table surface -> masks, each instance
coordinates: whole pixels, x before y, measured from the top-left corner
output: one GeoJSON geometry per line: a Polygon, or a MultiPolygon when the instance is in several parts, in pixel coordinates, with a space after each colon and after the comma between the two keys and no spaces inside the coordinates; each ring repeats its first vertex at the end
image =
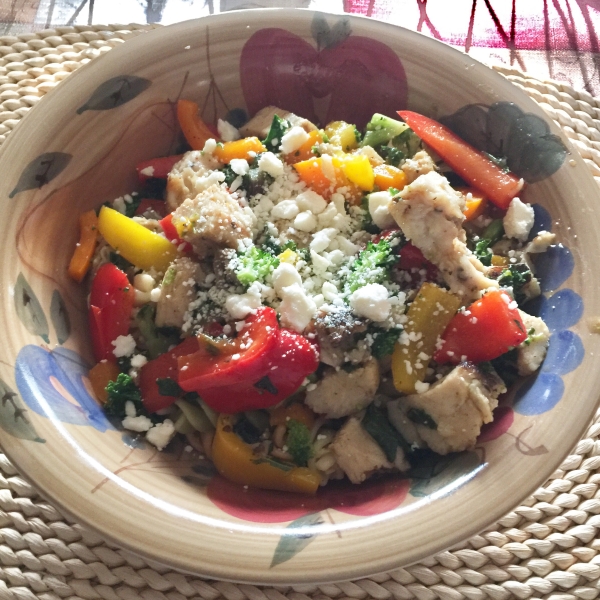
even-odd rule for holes
{"type": "Polygon", "coordinates": [[[188,19],[244,8],[269,7],[299,7],[338,13],[359,14],[401,25],[447,42],[486,63],[513,66],[538,79],[555,79],[569,84],[577,89],[583,89],[596,96],[600,96],[600,44],[597,36],[600,31],[600,0],[0,0],[0,35],[24,33],[62,25],[82,25],[124,23],[157,23],[168,24],[188,19]]]}

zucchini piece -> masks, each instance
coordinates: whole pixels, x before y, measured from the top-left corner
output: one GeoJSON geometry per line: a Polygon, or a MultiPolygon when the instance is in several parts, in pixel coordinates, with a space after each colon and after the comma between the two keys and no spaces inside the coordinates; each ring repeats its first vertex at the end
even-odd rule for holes
{"type": "Polygon", "coordinates": [[[409,127],[406,123],[399,121],[378,113],[375,113],[366,127],[366,132],[360,146],[370,146],[374,147],[387,143],[406,131],[409,127]]]}

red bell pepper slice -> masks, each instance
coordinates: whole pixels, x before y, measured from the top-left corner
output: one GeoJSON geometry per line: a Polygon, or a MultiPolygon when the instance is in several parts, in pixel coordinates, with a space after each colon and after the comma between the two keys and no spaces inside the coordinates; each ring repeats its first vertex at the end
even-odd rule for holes
{"type": "Polygon", "coordinates": [[[245,326],[231,343],[209,344],[201,344],[198,352],[178,358],[179,377],[178,382],[181,388],[187,391],[197,391],[200,395],[206,389],[256,381],[267,373],[271,353],[277,344],[279,328],[276,313],[272,308],[264,307],[247,317],[245,326]]]}
{"type": "Polygon", "coordinates": [[[181,159],[183,154],[164,157],[154,158],[138,164],[136,168],[139,180],[142,183],[151,178],[166,179],[168,175],[176,163],[181,159]]]}
{"type": "Polygon", "coordinates": [[[166,204],[163,200],[153,199],[142,199],[135,212],[135,216],[143,215],[147,210],[151,209],[161,217],[165,217],[167,213],[167,209],[166,204]]]}
{"type": "Polygon", "coordinates": [[[135,294],[126,274],[110,262],[101,266],[93,278],[90,295],[89,324],[95,361],[108,360],[115,363],[114,348],[112,342],[120,336],[124,336],[128,334],[132,309],[134,305],[135,294]]]}
{"type": "Polygon", "coordinates": [[[427,144],[465,181],[485,194],[489,200],[505,211],[514,197],[518,195],[523,186],[523,180],[510,173],[506,173],[479,151],[456,135],[448,128],[436,121],[412,111],[398,111],[399,115],[422,140],[427,144]]]}
{"type": "Polygon", "coordinates": [[[410,242],[408,242],[401,248],[399,255],[399,260],[397,264],[397,268],[411,272],[415,269],[419,270],[426,269],[426,279],[430,281],[437,279],[438,270],[436,266],[425,258],[420,249],[415,246],[410,242]]]}
{"type": "Polygon", "coordinates": [[[168,407],[178,399],[177,397],[161,395],[157,384],[158,379],[168,378],[178,381],[178,357],[188,355],[198,351],[199,347],[198,340],[194,335],[193,337],[187,338],[173,349],[148,362],[140,369],[138,382],[142,396],[143,404],[146,409],[152,413],[168,407]]]}
{"type": "Polygon", "coordinates": [[[190,254],[193,250],[192,245],[188,242],[186,242],[179,237],[179,234],[176,228],[172,222],[172,212],[159,221],[159,222],[167,239],[175,244],[179,249],[183,245],[183,252],[190,254]]]}
{"type": "Polygon", "coordinates": [[[303,336],[285,329],[280,329],[278,337],[278,342],[271,354],[267,370],[261,378],[249,383],[242,383],[237,385],[206,389],[201,392],[201,398],[214,410],[222,413],[231,414],[242,411],[254,410],[271,407],[293,394],[300,386],[306,377],[315,371],[319,364],[319,354],[317,348],[303,336]]]}
{"type": "Polygon", "coordinates": [[[435,361],[442,364],[447,362],[455,364],[466,361],[477,363],[494,359],[525,341],[527,334],[516,304],[507,292],[495,290],[490,292],[453,317],[443,334],[441,347],[434,354],[435,361]]]}

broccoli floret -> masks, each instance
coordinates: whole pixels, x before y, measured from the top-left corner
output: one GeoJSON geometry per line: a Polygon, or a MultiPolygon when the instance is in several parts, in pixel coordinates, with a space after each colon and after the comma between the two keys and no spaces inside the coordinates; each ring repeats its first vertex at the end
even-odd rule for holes
{"type": "Polygon", "coordinates": [[[388,239],[381,239],[378,243],[369,242],[364,250],[359,253],[358,257],[352,264],[344,286],[344,291],[345,295],[349,295],[365,285],[373,283],[382,283],[389,279],[390,268],[398,261],[398,256],[393,254],[393,249],[388,239]]]}
{"type": "Polygon", "coordinates": [[[146,415],[147,413],[143,406],[141,393],[131,377],[124,373],[120,373],[115,381],[110,381],[105,388],[108,395],[107,401],[104,405],[104,410],[107,415],[115,416],[122,419],[126,417],[125,406],[128,401],[132,402],[138,415],[142,414],[146,415]]]}
{"type": "Polygon", "coordinates": [[[377,332],[373,332],[374,341],[371,347],[371,353],[374,358],[379,359],[392,354],[396,343],[400,335],[401,331],[400,329],[391,329],[387,330],[377,330],[377,332]]]}
{"type": "Polygon", "coordinates": [[[532,273],[526,264],[521,263],[517,264],[511,264],[507,266],[498,279],[498,282],[501,287],[512,287],[513,296],[518,305],[522,305],[527,299],[526,294],[522,291],[524,286],[530,282],[532,278],[532,273]]]}
{"type": "Polygon", "coordinates": [[[395,137],[392,141],[393,146],[402,152],[405,158],[412,158],[422,147],[422,140],[416,135],[412,129],[408,128],[407,129],[395,137]]]}
{"type": "Polygon", "coordinates": [[[289,452],[295,464],[299,466],[306,466],[313,453],[310,432],[306,425],[296,420],[292,419],[287,423],[288,433],[286,444],[289,452]]]}
{"type": "Polygon", "coordinates": [[[388,146],[380,146],[377,150],[378,154],[390,165],[397,167],[403,162],[405,158],[405,154],[400,150],[394,147],[388,146]]]}
{"type": "Polygon", "coordinates": [[[490,240],[482,239],[476,243],[474,253],[476,256],[484,266],[490,266],[491,264],[493,253],[491,249],[489,248],[490,244],[490,240]]]}
{"type": "Polygon", "coordinates": [[[236,275],[240,283],[247,286],[258,280],[262,280],[279,265],[279,259],[272,254],[256,246],[252,246],[243,253],[238,254],[237,265],[235,269],[236,275]]]}

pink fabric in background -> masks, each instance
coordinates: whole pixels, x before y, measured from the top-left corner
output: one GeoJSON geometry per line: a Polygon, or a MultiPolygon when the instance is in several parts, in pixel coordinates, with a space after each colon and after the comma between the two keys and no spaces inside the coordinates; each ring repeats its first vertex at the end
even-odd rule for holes
{"type": "Polygon", "coordinates": [[[565,80],[577,87],[582,87],[595,94],[600,94],[600,48],[598,38],[600,27],[600,0],[344,0],[345,12],[364,15],[394,23],[439,39],[455,46],[486,62],[503,62],[521,69],[537,77],[549,77],[565,80]]]}

